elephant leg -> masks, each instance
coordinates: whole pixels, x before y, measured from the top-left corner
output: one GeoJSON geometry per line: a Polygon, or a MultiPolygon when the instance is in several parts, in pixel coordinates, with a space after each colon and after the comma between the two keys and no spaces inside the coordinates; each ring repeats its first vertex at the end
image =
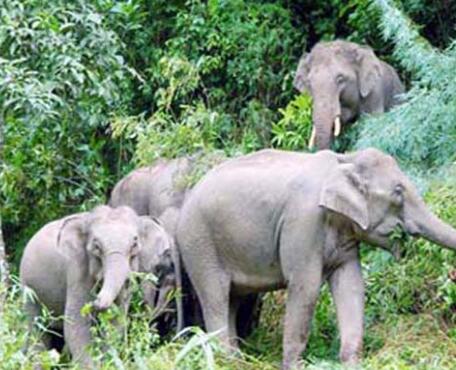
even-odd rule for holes
{"type": "Polygon", "coordinates": [[[321,274],[314,272],[311,273],[303,271],[290,281],[288,285],[288,293],[284,326],[283,349],[284,353],[283,362],[283,370],[294,369],[298,365],[301,354],[305,350],[308,338],[311,321],[313,315],[314,309],[319,293],[322,279],[321,274]]]}
{"type": "MultiPolygon", "coordinates": [[[[311,215],[307,217],[303,217],[297,221],[293,217],[282,226],[280,245],[281,268],[287,285],[287,296],[283,340],[283,370],[295,369],[299,365],[301,354],[306,348],[312,317],[323,279],[323,257],[321,251],[324,240],[320,233],[313,233],[312,230],[317,230],[321,227],[320,220],[311,215]]],[[[293,214],[302,214],[298,207],[293,214]]]]}
{"type": "Polygon", "coordinates": [[[233,294],[230,296],[229,311],[229,331],[230,343],[233,348],[237,348],[238,346],[237,337],[238,339],[237,330],[237,324],[236,326],[238,314],[241,301],[242,298],[233,294]]]}
{"type": "Polygon", "coordinates": [[[237,331],[239,338],[245,338],[249,336],[252,332],[258,325],[260,316],[262,299],[261,301],[261,295],[254,293],[242,297],[242,300],[239,306],[236,323],[237,331]]]}
{"type": "Polygon", "coordinates": [[[206,329],[209,332],[221,331],[219,335],[222,344],[230,350],[229,325],[229,293],[230,283],[227,277],[222,278],[215,275],[213,279],[209,279],[204,290],[199,296],[201,301],[206,329]]]}
{"type": "Polygon", "coordinates": [[[24,348],[23,347],[24,352],[31,350],[38,352],[44,351],[48,350],[52,348],[52,338],[50,333],[41,331],[37,327],[36,322],[40,317],[42,312],[42,308],[39,303],[34,301],[30,298],[26,298],[24,308],[27,314],[28,318],[28,336],[24,348]],[[40,341],[32,344],[33,338],[36,334],[36,337],[40,337],[40,341]]]}
{"type": "Polygon", "coordinates": [[[378,93],[376,94],[370,94],[364,102],[363,101],[362,110],[363,112],[367,112],[371,114],[381,114],[385,112],[385,99],[383,95],[378,93]]]}
{"type": "Polygon", "coordinates": [[[229,306],[230,286],[231,284],[229,275],[219,267],[206,266],[204,271],[199,271],[198,276],[194,281],[194,285],[202,308],[205,326],[207,332],[219,332],[218,336],[222,344],[229,350],[231,349],[230,345],[229,330],[229,306]]]}
{"type": "Polygon", "coordinates": [[[91,369],[95,367],[89,353],[89,346],[91,342],[91,336],[90,332],[91,322],[89,315],[85,316],[81,316],[81,310],[85,303],[89,301],[89,291],[88,287],[84,286],[86,284],[76,282],[71,284],[67,293],[65,309],[64,328],[64,335],[65,341],[74,361],[80,364],[83,369],[91,369]]]}
{"type": "Polygon", "coordinates": [[[363,329],[364,301],[364,285],[359,260],[356,258],[345,263],[332,273],[329,279],[332,295],[336,306],[337,316],[341,340],[340,357],[341,361],[350,365],[358,363],[362,351],[363,329]]]}

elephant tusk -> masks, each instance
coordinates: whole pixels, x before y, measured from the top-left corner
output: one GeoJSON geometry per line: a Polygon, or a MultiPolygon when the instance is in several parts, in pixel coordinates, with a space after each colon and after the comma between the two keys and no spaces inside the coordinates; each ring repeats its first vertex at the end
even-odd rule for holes
{"type": "Polygon", "coordinates": [[[312,127],[312,129],[311,136],[309,141],[308,148],[310,150],[312,150],[315,144],[316,132],[314,127],[312,127]]]}
{"type": "Polygon", "coordinates": [[[341,127],[340,116],[338,116],[335,118],[334,125],[334,136],[337,137],[339,136],[341,131],[341,127]]]}

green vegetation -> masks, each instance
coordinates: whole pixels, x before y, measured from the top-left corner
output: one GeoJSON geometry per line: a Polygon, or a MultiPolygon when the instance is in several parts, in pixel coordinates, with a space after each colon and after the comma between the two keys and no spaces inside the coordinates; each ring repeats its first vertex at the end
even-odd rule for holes
{"type": "MultiPolygon", "coordinates": [[[[399,69],[409,88],[404,104],[385,115],[363,118],[334,144],[339,151],[375,146],[395,156],[407,172],[415,176],[436,214],[456,226],[456,39],[454,2],[423,0],[363,0],[341,1],[171,0],[80,0],[74,3],[62,0],[0,0],[0,117],[3,148],[0,177],[1,225],[13,274],[27,240],[47,221],[103,202],[115,182],[135,166],[149,163],[157,157],[195,156],[200,164],[187,182],[193,183],[210,167],[223,158],[268,147],[306,151],[311,121],[311,102],[308,96],[297,96],[290,83],[304,46],[308,48],[321,39],[344,38],[372,45],[378,54],[399,69]]],[[[456,356],[456,286],[447,276],[456,264],[456,255],[424,241],[405,241],[402,260],[398,262],[384,252],[365,245],[362,251],[367,287],[365,369],[453,369],[456,356]]],[[[134,302],[125,338],[114,331],[108,322],[117,314],[114,308],[102,317],[96,330],[107,333],[106,340],[98,340],[93,351],[106,369],[171,369],[177,366],[186,369],[214,368],[276,369],[281,359],[281,320],[284,308],[284,292],[266,295],[260,326],[243,345],[243,354],[232,358],[222,353],[213,338],[193,329],[194,334],[164,341],[151,329],[151,314],[144,311],[139,299],[134,302]]],[[[60,358],[54,353],[20,352],[26,338],[26,324],[18,285],[13,283],[0,313],[0,362],[5,369],[30,369],[39,358],[45,368],[69,362],[66,354],[60,358]]],[[[338,369],[337,324],[330,296],[326,288],[320,298],[305,359],[315,369],[338,369]]],[[[0,285],[0,297],[6,290],[0,285]]]]}
{"type": "Polygon", "coordinates": [[[386,114],[374,118],[370,117],[361,126],[358,139],[353,148],[377,147],[391,154],[409,168],[425,170],[432,169],[446,164],[453,163],[456,159],[456,153],[454,144],[456,137],[456,127],[454,119],[456,115],[456,78],[454,72],[456,65],[456,43],[451,43],[448,48],[442,51],[431,46],[427,40],[420,36],[416,28],[411,26],[410,21],[397,9],[391,6],[388,1],[378,1],[378,7],[383,11],[382,27],[385,38],[395,41],[394,56],[413,76],[413,87],[406,96],[406,103],[386,114]]]}

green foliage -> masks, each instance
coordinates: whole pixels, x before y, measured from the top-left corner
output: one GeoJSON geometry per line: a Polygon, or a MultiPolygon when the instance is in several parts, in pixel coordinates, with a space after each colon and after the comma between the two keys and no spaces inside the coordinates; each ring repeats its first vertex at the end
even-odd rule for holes
{"type": "MultiPolygon", "coordinates": [[[[223,352],[214,335],[208,335],[198,328],[190,328],[168,343],[159,346],[161,340],[154,328],[152,322],[154,315],[144,304],[140,298],[141,294],[138,290],[139,286],[132,281],[134,296],[131,311],[126,318],[117,306],[113,306],[106,311],[97,315],[96,323],[91,330],[95,338],[91,350],[94,360],[99,370],[118,369],[157,369],[170,370],[178,368],[183,369],[202,369],[210,368],[228,370],[234,367],[253,370],[258,368],[273,369],[269,364],[263,363],[248,355],[230,356],[223,352]],[[119,330],[113,323],[124,323],[123,330],[119,330]],[[184,338],[189,332],[193,333],[192,339],[188,341],[184,338]]],[[[28,336],[26,316],[21,306],[23,298],[22,290],[16,281],[9,290],[0,321],[0,360],[3,369],[31,369],[39,363],[45,369],[79,369],[77,365],[69,360],[68,353],[60,354],[54,350],[39,352],[32,345],[41,343],[38,331],[28,336]],[[31,345],[28,351],[22,351],[27,342],[31,345]]],[[[53,318],[49,316],[46,320],[39,320],[38,326],[43,330],[53,318]]],[[[90,314],[90,309],[87,305],[85,314],[90,314]]],[[[0,285],[0,291],[4,289],[4,285],[0,285]]]]}
{"type": "Polygon", "coordinates": [[[271,141],[277,148],[301,151],[306,149],[311,135],[312,127],[312,103],[311,96],[306,94],[301,94],[289,103],[285,109],[278,109],[282,116],[282,117],[278,122],[273,124],[271,130],[273,137],[271,141]]]}
{"type": "Polygon", "coordinates": [[[440,47],[445,47],[456,38],[456,30],[454,26],[456,19],[456,2],[449,0],[438,1],[428,0],[400,0],[401,10],[410,16],[416,23],[421,25],[423,35],[434,45],[440,47]]]}
{"type": "Polygon", "coordinates": [[[368,117],[361,123],[355,148],[376,147],[388,152],[403,163],[408,169],[418,169],[425,170],[453,162],[456,158],[456,124],[454,120],[456,112],[456,88],[454,71],[456,67],[456,47],[453,43],[449,48],[442,52],[434,48],[424,39],[420,36],[416,28],[406,16],[386,0],[379,0],[372,3],[382,11],[382,27],[385,37],[394,41],[396,59],[401,61],[402,65],[413,74],[416,81],[413,88],[406,95],[406,102],[387,114],[368,117]]]}
{"type": "MultiPolygon", "coordinates": [[[[122,56],[123,45],[115,33],[105,28],[102,15],[88,2],[69,3],[65,1],[52,2],[18,1],[13,0],[0,2],[1,23],[0,28],[0,96],[5,139],[0,181],[1,210],[8,237],[19,230],[24,233],[19,235],[21,244],[40,226],[46,222],[80,207],[83,202],[103,200],[103,194],[110,179],[110,167],[116,162],[108,155],[115,155],[113,144],[105,134],[112,111],[121,111],[130,97],[128,93],[133,71],[126,65],[122,56]]],[[[8,239],[9,243],[19,242],[14,239],[8,239]]]]}
{"type": "Polygon", "coordinates": [[[201,78],[198,95],[204,98],[211,107],[222,105],[227,111],[235,112],[245,107],[245,103],[254,98],[271,108],[284,103],[289,96],[289,85],[292,69],[294,67],[296,51],[301,49],[297,31],[292,27],[289,13],[283,8],[272,3],[260,4],[243,0],[225,1],[211,1],[206,5],[204,1],[187,1],[187,10],[179,13],[176,18],[175,36],[166,42],[169,54],[185,55],[199,70],[201,78]]]}
{"type": "Polygon", "coordinates": [[[135,138],[137,144],[135,156],[137,163],[148,163],[156,157],[173,157],[205,150],[222,149],[228,153],[252,151],[268,145],[270,138],[270,124],[277,116],[275,110],[286,103],[291,95],[291,78],[300,50],[299,33],[291,24],[290,15],[286,9],[277,4],[237,1],[212,1],[207,4],[201,1],[188,1],[181,9],[172,8],[175,24],[169,36],[162,44],[161,57],[150,60],[151,65],[145,70],[147,82],[155,92],[150,114],[131,117],[117,116],[112,127],[117,137],[135,138]]]}

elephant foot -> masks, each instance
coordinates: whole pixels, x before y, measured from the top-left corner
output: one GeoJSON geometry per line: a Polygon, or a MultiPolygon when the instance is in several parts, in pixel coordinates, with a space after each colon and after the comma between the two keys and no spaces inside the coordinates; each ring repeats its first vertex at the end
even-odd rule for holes
{"type": "Polygon", "coordinates": [[[296,370],[305,369],[306,367],[305,361],[301,359],[300,360],[292,362],[284,362],[282,365],[281,369],[284,370],[296,370]]]}
{"type": "Polygon", "coordinates": [[[360,357],[358,353],[349,351],[351,352],[346,351],[348,352],[342,352],[340,355],[340,359],[342,363],[345,367],[352,368],[356,368],[360,367],[360,357]]]}

